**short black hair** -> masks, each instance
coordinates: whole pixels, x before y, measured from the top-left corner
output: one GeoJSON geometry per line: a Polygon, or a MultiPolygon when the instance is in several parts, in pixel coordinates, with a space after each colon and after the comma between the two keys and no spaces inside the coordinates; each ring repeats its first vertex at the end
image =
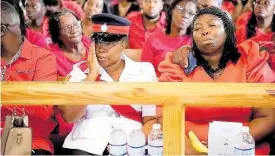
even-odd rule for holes
{"type": "MultiPolygon", "coordinates": [[[[234,23],[226,13],[220,9],[216,7],[208,7],[210,8],[205,8],[198,11],[194,18],[192,25],[191,24],[192,31],[193,33],[194,23],[199,16],[206,14],[210,14],[216,16],[221,19],[225,30],[226,36],[226,40],[225,40],[223,53],[219,63],[219,67],[222,69],[225,68],[226,65],[229,61],[230,60],[234,63],[236,63],[240,57],[241,55],[238,51],[238,49],[236,43],[236,38],[234,32],[235,32],[234,23]]],[[[201,55],[201,53],[196,44],[193,37],[193,51],[198,62],[198,65],[200,65],[204,67],[205,68],[211,68],[208,63],[201,55]]]]}
{"type": "MultiPolygon", "coordinates": [[[[196,1],[194,0],[174,0],[172,4],[170,6],[167,11],[166,22],[166,34],[170,34],[171,33],[171,29],[172,21],[173,11],[176,6],[177,5],[181,2],[184,1],[189,2],[187,1],[194,2],[196,5],[196,1]]],[[[191,34],[191,28],[189,28],[191,27],[187,28],[187,30],[186,34],[189,35],[191,34]]]]}
{"type": "Polygon", "coordinates": [[[25,17],[23,11],[20,6],[19,4],[19,0],[1,0],[1,2],[6,2],[12,5],[15,9],[16,10],[20,20],[20,25],[21,35],[24,36],[25,36],[26,32],[27,25],[25,23],[25,17]]]}
{"type": "Polygon", "coordinates": [[[79,17],[76,16],[73,12],[68,9],[61,9],[56,12],[52,13],[50,17],[49,18],[49,33],[52,39],[53,43],[57,43],[59,46],[60,48],[63,44],[62,40],[59,39],[60,35],[60,28],[59,24],[60,16],[68,14],[72,14],[78,21],[80,21],[79,17]]]}
{"type": "Polygon", "coordinates": [[[61,1],[62,0],[43,0],[43,1],[46,7],[47,6],[55,6],[60,5],[61,1]]]}
{"type": "Polygon", "coordinates": [[[105,32],[96,32],[98,33],[94,33],[91,37],[91,41],[92,40],[96,43],[109,42],[107,43],[113,42],[117,42],[122,40],[126,40],[128,39],[128,35],[118,34],[109,33],[105,32]]]}

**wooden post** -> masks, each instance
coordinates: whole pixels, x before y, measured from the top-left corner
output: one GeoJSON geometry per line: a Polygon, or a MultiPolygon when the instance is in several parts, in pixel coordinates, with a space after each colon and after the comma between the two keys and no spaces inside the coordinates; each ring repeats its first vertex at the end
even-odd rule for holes
{"type": "Polygon", "coordinates": [[[184,105],[181,109],[182,112],[181,115],[182,113],[181,118],[181,125],[182,123],[181,130],[181,154],[184,155],[185,155],[185,116],[186,112],[184,111],[186,111],[186,107],[184,105]]]}
{"type": "Polygon", "coordinates": [[[275,84],[250,84],[210,83],[86,83],[38,82],[2,82],[1,100],[3,105],[10,104],[16,104],[20,105],[24,104],[29,105],[40,105],[44,104],[49,105],[69,105],[98,104],[108,104],[112,103],[123,104],[135,103],[142,104],[156,104],[163,103],[172,105],[176,103],[182,102],[187,105],[206,106],[214,106],[222,107],[227,106],[234,107],[238,106],[249,107],[275,107],[275,84]]]}
{"type": "Polygon", "coordinates": [[[182,142],[182,128],[184,128],[184,124],[182,118],[183,111],[182,106],[179,102],[178,104],[170,105],[164,105],[163,108],[163,122],[164,142],[164,155],[176,155],[183,154],[184,156],[184,142],[182,142]],[[183,147],[183,152],[182,150],[183,147]]]}

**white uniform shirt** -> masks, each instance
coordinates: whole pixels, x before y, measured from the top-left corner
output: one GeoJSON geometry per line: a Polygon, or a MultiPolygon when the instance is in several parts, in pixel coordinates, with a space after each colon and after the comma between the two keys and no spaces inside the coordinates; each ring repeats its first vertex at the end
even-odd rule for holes
{"type": "MultiPolygon", "coordinates": [[[[126,133],[128,135],[130,131],[137,127],[139,127],[141,123],[120,116],[114,111],[110,105],[88,105],[85,116],[79,122],[75,124],[73,129],[67,137],[64,143],[63,147],[71,149],[79,149],[94,154],[102,155],[109,141],[110,133],[114,127],[119,127],[123,129],[126,133]]],[[[124,55],[122,57],[125,61],[125,67],[120,76],[119,82],[157,82],[157,77],[153,68],[152,64],[145,62],[135,62],[129,58],[124,55]]],[[[137,111],[141,111],[143,116],[156,116],[156,105],[140,105],[136,104],[131,106],[137,111]]],[[[108,82],[114,82],[110,75],[101,67],[100,72],[101,75],[100,80],[108,82]]]]}

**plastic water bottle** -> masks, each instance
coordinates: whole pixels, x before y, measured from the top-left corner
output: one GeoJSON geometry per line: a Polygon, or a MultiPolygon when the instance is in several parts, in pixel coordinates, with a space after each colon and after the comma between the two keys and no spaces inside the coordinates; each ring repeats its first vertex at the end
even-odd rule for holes
{"type": "Polygon", "coordinates": [[[245,126],[243,126],[240,131],[238,135],[237,136],[236,141],[234,147],[234,155],[249,156],[254,156],[255,154],[255,142],[253,138],[250,134],[249,131],[249,127],[245,126]]]}
{"type": "Polygon", "coordinates": [[[153,128],[149,135],[148,136],[148,154],[152,156],[156,156],[163,155],[163,132],[161,130],[161,125],[159,124],[153,124],[153,128]]]}
{"type": "Polygon", "coordinates": [[[110,135],[109,148],[109,154],[112,155],[118,156],[122,155],[126,155],[127,147],[127,139],[125,131],[118,127],[115,127],[112,131],[110,135]]]}
{"type": "Polygon", "coordinates": [[[144,134],[141,129],[142,128],[141,124],[139,128],[138,126],[138,129],[135,129],[131,131],[128,137],[128,143],[127,141],[128,146],[127,151],[128,149],[128,155],[133,156],[141,156],[145,155],[145,149],[146,139],[144,134]]]}

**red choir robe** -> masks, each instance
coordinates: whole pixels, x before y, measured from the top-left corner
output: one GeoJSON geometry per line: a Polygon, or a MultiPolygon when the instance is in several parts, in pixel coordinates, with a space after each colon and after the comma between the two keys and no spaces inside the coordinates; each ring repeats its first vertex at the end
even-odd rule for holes
{"type": "MultiPolygon", "coordinates": [[[[171,53],[167,54],[166,60],[160,63],[159,68],[160,73],[161,71],[161,76],[159,77],[159,81],[186,82],[203,82],[222,83],[226,82],[243,83],[270,83],[275,81],[275,74],[270,68],[267,62],[269,55],[265,52],[260,52],[258,44],[252,41],[246,41],[239,45],[238,48],[241,56],[235,65],[231,60],[227,64],[225,69],[220,77],[214,80],[208,75],[202,67],[198,66],[194,68],[190,74],[186,75],[183,70],[180,66],[172,63],[172,57],[171,53]]],[[[244,124],[244,125],[248,125],[252,114],[252,108],[248,107],[230,107],[232,108],[224,107],[186,107],[186,135],[189,131],[193,131],[198,137],[202,141],[207,141],[208,137],[209,123],[213,121],[223,121],[240,122],[244,124]]],[[[256,155],[268,155],[270,151],[269,145],[267,143],[263,143],[256,146],[256,155]]]]}

